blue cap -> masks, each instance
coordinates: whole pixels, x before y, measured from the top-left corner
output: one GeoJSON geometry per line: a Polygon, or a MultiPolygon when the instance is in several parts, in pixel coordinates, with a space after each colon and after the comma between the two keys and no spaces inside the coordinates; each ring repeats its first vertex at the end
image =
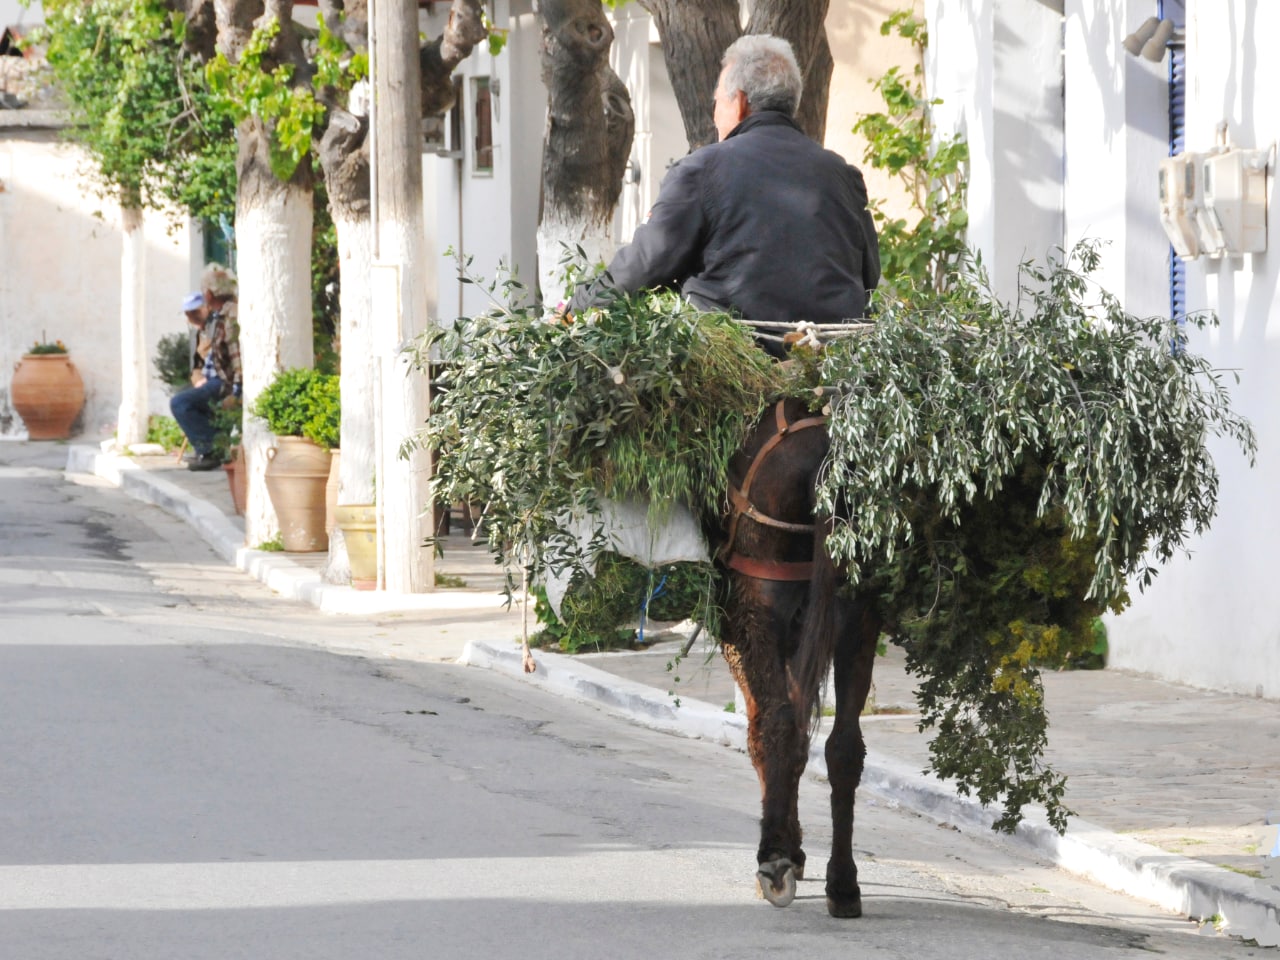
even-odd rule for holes
{"type": "Polygon", "coordinates": [[[200,309],[204,304],[204,298],[202,293],[198,292],[187,294],[182,303],[182,308],[184,312],[194,311],[200,309]]]}

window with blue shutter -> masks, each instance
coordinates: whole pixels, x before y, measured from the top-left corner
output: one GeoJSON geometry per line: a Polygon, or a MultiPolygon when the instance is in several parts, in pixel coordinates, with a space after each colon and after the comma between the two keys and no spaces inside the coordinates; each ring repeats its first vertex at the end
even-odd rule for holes
{"type": "MultiPolygon", "coordinates": [[[[1170,44],[1168,63],[1169,109],[1169,126],[1168,139],[1170,156],[1182,153],[1185,147],[1186,59],[1184,42],[1176,41],[1170,44]]],[[[1186,262],[1177,257],[1171,246],[1169,252],[1169,281],[1170,317],[1178,321],[1186,316],[1186,262]]],[[[1160,0],[1158,15],[1162,18],[1172,20],[1178,35],[1185,35],[1185,11],[1184,0],[1160,0]]]]}

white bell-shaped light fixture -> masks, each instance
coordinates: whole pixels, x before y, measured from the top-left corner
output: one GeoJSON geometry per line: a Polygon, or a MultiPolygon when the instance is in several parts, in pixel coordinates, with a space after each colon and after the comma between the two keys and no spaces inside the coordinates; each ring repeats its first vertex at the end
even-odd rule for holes
{"type": "Polygon", "coordinates": [[[1129,54],[1135,57],[1140,56],[1149,40],[1153,37],[1162,23],[1161,19],[1153,16],[1148,18],[1132,33],[1123,40],[1122,45],[1129,54]]]}
{"type": "Polygon", "coordinates": [[[1164,57],[1167,49],[1167,45],[1174,32],[1174,25],[1172,20],[1161,20],[1153,33],[1142,48],[1141,56],[1153,62],[1160,62],[1164,57]]]}

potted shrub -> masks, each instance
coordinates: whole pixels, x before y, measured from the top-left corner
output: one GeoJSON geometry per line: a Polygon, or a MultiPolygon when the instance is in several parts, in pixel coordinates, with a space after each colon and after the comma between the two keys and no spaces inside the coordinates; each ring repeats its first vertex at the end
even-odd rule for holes
{"type": "Polygon", "coordinates": [[[330,450],[338,444],[340,419],[339,376],[305,368],[282,371],[255,400],[251,412],[265,420],[277,441],[268,451],[269,462],[265,474],[267,489],[281,528],[281,539],[285,550],[291,552],[312,552],[326,550],[328,546],[325,518],[326,487],[330,470],[330,450]]]}
{"type": "Polygon", "coordinates": [[[42,332],[42,339],[36,342],[17,364],[11,383],[12,405],[23,421],[31,440],[66,439],[85,402],[83,380],[69,357],[68,350],[61,340],[49,341],[42,332]]]}

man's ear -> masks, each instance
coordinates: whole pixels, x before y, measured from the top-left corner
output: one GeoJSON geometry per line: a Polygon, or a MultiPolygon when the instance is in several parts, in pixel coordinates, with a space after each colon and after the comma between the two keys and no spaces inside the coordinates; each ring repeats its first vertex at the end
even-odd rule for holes
{"type": "Polygon", "coordinates": [[[752,111],[747,96],[743,91],[740,90],[735,92],[735,103],[738,115],[739,122],[749,116],[752,111]]]}

